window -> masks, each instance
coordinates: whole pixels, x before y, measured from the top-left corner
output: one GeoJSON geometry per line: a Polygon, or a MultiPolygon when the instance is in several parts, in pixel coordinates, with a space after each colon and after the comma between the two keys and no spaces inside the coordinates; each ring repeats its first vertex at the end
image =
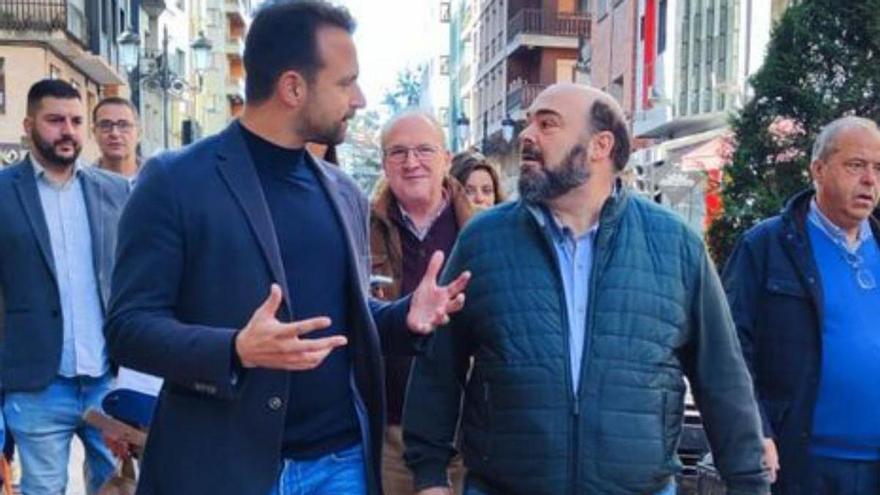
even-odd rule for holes
{"type": "Polygon", "coordinates": [[[448,76],[449,74],[449,66],[450,58],[447,54],[439,57],[439,71],[441,75],[448,76]]]}
{"type": "Polygon", "coordinates": [[[91,122],[88,121],[92,114],[92,112],[97,103],[97,99],[95,93],[89,91],[87,97],[87,110],[86,115],[87,123],[86,121],[87,127],[91,127],[91,122]]]}
{"type": "Polygon", "coordinates": [[[0,57],[0,115],[5,114],[6,93],[5,90],[5,59],[0,57]]]}
{"type": "Polygon", "coordinates": [[[658,28],[657,51],[658,55],[665,53],[667,31],[666,33],[667,13],[667,0],[660,0],[658,11],[658,28]]]}
{"type": "Polygon", "coordinates": [[[624,86],[623,79],[623,74],[615,78],[608,90],[609,94],[621,105],[623,105],[624,86]]]}
{"type": "Polygon", "coordinates": [[[438,114],[438,118],[441,124],[445,126],[448,123],[449,119],[449,108],[447,107],[440,107],[438,114]]]}
{"type": "Polygon", "coordinates": [[[597,14],[597,18],[601,20],[605,16],[607,15],[608,11],[608,0],[597,0],[596,2],[597,14]]]}
{"type": "Polygon", "coordinates": [[[439,15],[441,23],[449,23],[451,19],[450,5],[450,1],[441,1],[440,4],[440,8],[439,15]]]}
{"type": "Polygon", "coordinates": [[[106,1],[102,2],[103,6],[100,13],[101,19],[101,29],[103,34],[109,36],[112,31],[112,25],[113,18],[111,14],[114,10],[111,6],[111,2],[108,0],[104,0],[106,1]]]}
{"type": "Polygon", "coordinates": [[[176,73],[177,75],[182,76],[186,74],[185,65],[185,53],[181,48],[176,48],[174,57],[172,60],[172,71],[176,73]]]}

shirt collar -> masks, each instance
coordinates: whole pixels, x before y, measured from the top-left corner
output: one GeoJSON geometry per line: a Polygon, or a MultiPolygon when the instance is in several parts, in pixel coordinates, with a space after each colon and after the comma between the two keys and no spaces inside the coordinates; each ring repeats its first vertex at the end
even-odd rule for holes
{"type": "MultiPolygon", "coordinates": [[[[57,185],[46,177],[46,169],[33,153],[29,153],[29,158],[34,170],[34,175],[36,179],[41,179],[52,185],[57,185]]],[[[73,165],[73,173],[68,181],[62,184],[58,185],[59,188],[63,188],[69,185],[75,177],[78,177],[82,172],[82,166],[79,160],[76,160],[73,165]]]]}
{"type": "Polygon", "coordinates": [[[401,215],[401,219],[405,227],[413,233],[420,241],[424,239],[431,228],[437,220],[445,211],[449,205],[449,201],[445,190],[444,189],[442,196],[440,205],[433,216],[424,228],[420,230],[410,216],[399,202],[395,201],[401,215]]]}
{"type": "Polygon", "coordinates": [[[855,244],[850,248],[846,233],[843,229],[834,224],[820,209],[814,196],[810,203],[810,210],[807,218],[817,227],[836,243],[846,247],[847,251],[853,252],[857,250],[865,240],[871,239],[872,235],[869,219],[863,220],[859,225],[859,230],[855,244]]]}
{"type": "Polygon", "coordinates": [[[573,242],[577,242],[587,238],[592,238],[598,232],[599,222],[593,225],[587,232],[576,238],[573,232],[569,227],[564,225],[552,212],[546,205],[541,205],[541,211],[544,217],[544,226],[554,241],[559,244],[563,243],[567,241],[573,242]]]}

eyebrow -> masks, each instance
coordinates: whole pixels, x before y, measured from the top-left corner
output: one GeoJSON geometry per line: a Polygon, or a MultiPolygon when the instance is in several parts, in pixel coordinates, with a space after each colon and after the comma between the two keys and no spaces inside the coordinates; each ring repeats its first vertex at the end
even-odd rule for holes
{"type": "Polygon", "coordinates": [[[551,116],[556,117],[562,119],[562,115],[558,112],[554,110],[541,108],[534,112],[534,114],[531,112],[527,112],[526,115],[527,118],[535,118],[545,116],[551,116]]]}
{"type": "Polygon", "coordinates": [[[355,73],[355,74],[345,76],[340,78],[337,82],[341,84],[351,83],[352,82],[356,81],[359,77],[359,73],[355,73]]]}

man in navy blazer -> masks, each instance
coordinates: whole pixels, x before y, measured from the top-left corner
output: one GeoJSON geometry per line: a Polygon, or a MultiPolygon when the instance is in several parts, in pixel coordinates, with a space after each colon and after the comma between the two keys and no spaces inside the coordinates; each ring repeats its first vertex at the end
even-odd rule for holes
{"type": "Polygon", "coordinates": [[[0,172],[0,278],[0,293],[3,299],[3,334],[0,340],[0,381],[5,392],[4,414],[18,446],[22,467],[22,493],[55,495],[66,490],[69,444],[75,433],[86,447],[89,494],[95,492],[113,471],[113,460],[98,431],[84,423],[81,416],[87,408],[97,406],[113,380],[102,330],[108,302],[118,220],[128,195],[128,183],[121,177],[78,162],[85,133],[84,107],[77,89],[61,80],[42,80],[29,90],[25,128],[31,142],[31,153],[25,160],[0,172]]]}
{"type": "Polygon", "coordinates": [[[249,27],[245,51],[247,103],[241,117],[225,130],[181,150],[159,156],[146,164],[121,221],[111,312],[107,327],[111,355],[122,365],[165,378],[144,454],[138,494],[381,494],[379,467],[384,421],[382,354],[411,354],[432,330],[463,306],[467,273],[446,286],[436,286],[443,254],[435,253],[426,275],[411,298],[388,304],[368,299],[369,270],[368,199],[339,168],[312,157],[304,148],[307,141],[335,145],[344,139],[347,122],[365,102],[357,81],[357,56],[351,36],[355,24],[346,10],[315,0],[281,1],[265,4],[249,27]]]}

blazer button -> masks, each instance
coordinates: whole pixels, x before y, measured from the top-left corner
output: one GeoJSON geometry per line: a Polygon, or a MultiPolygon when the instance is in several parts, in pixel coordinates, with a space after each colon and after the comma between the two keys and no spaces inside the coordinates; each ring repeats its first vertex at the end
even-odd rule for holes
{"type": "Polygon", "coordinates": [[[281,398],[276,396],[272,396],[268,401],[268,406],[271,410],[275,411],[280,409],[283,403],[282,402],[281,398]]]}
{"type": "Polygon", "coordinates": [[[53,318],[55,318],[59,317],[60,313],[60,311],[58,310],[52,310],[51,314],[53,318]]]}

